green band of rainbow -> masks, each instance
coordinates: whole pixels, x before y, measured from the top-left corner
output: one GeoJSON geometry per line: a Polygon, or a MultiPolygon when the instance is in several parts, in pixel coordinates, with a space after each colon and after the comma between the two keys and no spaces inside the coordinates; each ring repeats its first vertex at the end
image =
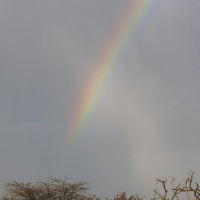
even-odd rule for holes
{"type": "Polygon", "coordinates": [[[78,100],[74,106],[75,110],[73,113],[72,118],[69,125],[70,130],[69,130],[71,134],[76,135],[82,133],[84,129],[96,106],[98,100],[100,96],[108,78],[114,68],[119,56],[123,50],[130,37],[134,37],[134,35],[144,21],[149,15],[151,8],[155,6],[156,2],[160,1],[162,0],[132,0],[131,3],[125,11],[124,15],[122,15],[122,19],[119,23],[118,27],[114,31],[101,56],[98,63],[94,67],[94,71],[88,76],[87,81],[82,91],[78,100]]]}

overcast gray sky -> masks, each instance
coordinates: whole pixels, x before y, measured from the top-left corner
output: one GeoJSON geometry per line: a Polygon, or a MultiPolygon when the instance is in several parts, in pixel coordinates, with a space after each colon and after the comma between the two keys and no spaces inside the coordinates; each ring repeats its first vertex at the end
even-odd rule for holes
{"type": "Polygon", "coordinates": [[[149,195],[157,177],[168,177],[172,175],[182,179],[190,169],[196,170],[196,175],[199,179],[200,161],[198,157],[200,133],[200,62],[199,58],[200,46],[200,30],[199,26],[200,12],[200,0],[163,0],[161,4],[153,6],[151,13],[146,19],[136,37],[130,37],[126,46],[121,53],[92,115],[85,128],[84,133],[80,134],[72,145],[67,145],[71,142],[67,130],[67,125],[71,118],[74,104],[89,74],[103,51],[105,42],[111,37],[124,12],[132,0],[80,0],[52,1],[0,0],[0,23],[1,27],[0,40],[0,175],[0,182],[15,180],[20,181],[35,181],[50,175],[58,176],[65,175],[75,181],[89,181],[92,188],[91,192],[106,197],[112,196],[118,192],[128,190],[128,192],[149,195]]]}

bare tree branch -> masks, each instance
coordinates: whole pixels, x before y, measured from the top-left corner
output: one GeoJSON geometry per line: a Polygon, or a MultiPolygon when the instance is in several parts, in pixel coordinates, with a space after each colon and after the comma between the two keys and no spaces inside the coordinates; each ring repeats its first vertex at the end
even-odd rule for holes
{"type": "MultiPolygon", "coordinates": [[[[41,181],[34,183],[28,182],[28,183],[12,181],[14,182],[7,182],[4,184],[5,192],[1,199],[4,200],[101,200],[101,198],[95,195],[92,195],[88,193],[89,188],[85,182],[69,183],[67,178],[62,178],[62,179],[54,177],[49,177],[41,181]]],[[[156,187],[153,191],[153,198],[150,200],[183,200],[181,199],[190,200],[200,200],[200,190],[198,182],[194,182],[194,171],[190,171],[187,173],[187,177],[180,182],[176,183],[176,179],[174,177],[170,177],[170,179],[164,179],[156,178],[156,187]]],[[[145,198],[135,194],[127,197],[127,192],[121,192],[114,196],[113,200],[144,200],[145,198]]]]}

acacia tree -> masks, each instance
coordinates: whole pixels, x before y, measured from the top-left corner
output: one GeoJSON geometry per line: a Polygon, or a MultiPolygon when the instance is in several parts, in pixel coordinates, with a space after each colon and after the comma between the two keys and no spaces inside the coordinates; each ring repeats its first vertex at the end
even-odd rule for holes
{"type": "MultiPolygon", "coordinates": [[[[50,177],[42,181],[34,183],[12,182],[6,182],[4,185],[5,189],[5,193],[2,198],[2,200],[101,200],[101,198],[95,195],[90,195],[88,192],[89,188],[85,182],[68,183],[66,178],[61,179],[50,177]]],[[[194,171],[189,171],[187,174],[187,178],[180,182],[176,182],[174,176],[169,179],[157,179],[157,187],[153,191],[153,198],[150,200],[179,200],[183,199],[188,200],[200,200],[200,191],[198,183],[194,181],[194,171]]],[[[129,196],[128,197],[126,192],[122,192],[114,196],[113,200],[143,200],[147,197],[141,197],[136,194],[129,196]]]]}
{"type": "MultiPolygon", "coordinates": [[[[194,171],[189,171],[187,174],[187,178],[177,182],[175,178],[174,177],[170,177],[170,179],[163,179],[157,178],[156,181],[156,187],[153,191],[153,198],[150,199],[153,200],[182,200],[180,199],[187,200],[200,200],[200,190],[199,186],[197,182],[194,182],[194,171]]],[[[113,200],[144,200],[147,198],[143,196],[142,197],[137,194],[131,195],[129,198],[125,192],[122,193],[117,194],[119,195],[114,196],[113,200]]]]}
{"type": "Polygon", "coordinates": [[[194,199],[196,200],[200,200],[200,191],[199,186],[197,182],[194,182],[194,171],[189,171],[187,174],[187,178],[185,179],[181,182],[176,183],[176,181],[174,177],[172,177],[169,179],[157,179],[157,185],[161,186],[160,190],[157,188],[153,189],[154,195],[153,200],[159,199],[162,200],[176,200],[185,199],[190,200],[194,199]],[[161,189],[162,187],[162,191],[161,189]]]}
{"type": "Polygon", "coordinates": [[[85,182],[68,183],[68,179],[65,178],[65,177],[61,179],[53,177],[49,177],[44,180],[34,183],[28,182],[30,183],[19,182],[13,181],[15,182],[6,182],[4,185],[5,190],[4,194],[2,198],[4,200],[81,200],[86,198],[89,188],[85,182]]]}

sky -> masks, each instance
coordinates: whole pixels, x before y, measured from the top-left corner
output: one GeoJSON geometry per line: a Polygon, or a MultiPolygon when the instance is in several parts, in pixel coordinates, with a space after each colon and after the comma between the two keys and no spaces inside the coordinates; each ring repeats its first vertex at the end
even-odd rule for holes
{"type": "Polygon", "coordinates": [[[82,132],[78,134],[69,133],[70,122],[84,86],[89,79],[89,75],[97,66],[98,61],[106,47],[106,42],[114,37],[116,28],[130,4],[133,0],[76,0],[58,1],[46,0],[42,1],[10,0],[1,0],[0,5],[0,133],[0,180],[1,184],[5,181],[36,181],[48,176],[67,177],[74,181],[85,181],[90,183],[91,193],[106,197],[110,197],[119,192],[124,191],[148,196],[152,195],[151,189],[155,186],[156,177],[162,178],[174,176],[180,179],[186,177],[186,172],[192,169],[196,171],[197,181],[200,177],[200,162],[198,158],[200,132],[200,95],[199,91],[200,81],[200,63],[199,59],[200,45],[199,34],[200,0],[163,0],[158,4],[152,5],[151,9],[141,24],[140,29],[126,40],[126,44],[119,54],[92,112],[82,132]]]}

